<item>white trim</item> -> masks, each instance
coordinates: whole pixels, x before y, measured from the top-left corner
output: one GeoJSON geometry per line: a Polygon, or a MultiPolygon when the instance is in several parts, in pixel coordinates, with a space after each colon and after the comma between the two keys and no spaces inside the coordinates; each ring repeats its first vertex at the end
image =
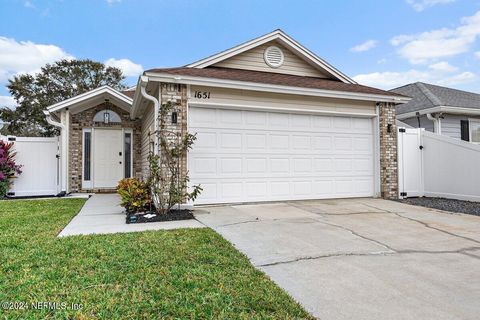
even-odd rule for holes
{"type": "Polygon", "coordinates": [[[356,82],[338,70],[321,58],[300,44],[281,30],[277,29],[277,30],[244,43],[227,50],[221,52],[198,61],[188,65],[186,67],[199,68],[203,68],[207,67],[253,48],[274,40],[278,40],[278,41],[315,66],[326,71],[326,72],[345,83],[355,84],[356,82]]]}
{"type": "Polygon", "coordinates": [[[480,115],[480,109],[467,108],[461,107],[438,106],[426,109],[399,114],[397,115],[397,119],[401,120],[407,118],[416,117],[418,112],[418,115],[424,115],[434,113],[442,113],[455,114],[472,115],[472,116],[476,115],[480,115]]]}
{"type": "Polygon", "coordinates": [[[82,180],[82,189],[93,189],[93,139],[94,141],[93,134],[93,129],[91,128],[83,128],[82,133],[82,148],[81,152],[82,156],[82,164],[81,168],[82,180]],[[86,132],[90,132],[90,180],[86,181],[85,178],[85,134],[86,132]]]}
{"type": "Polygon", "coordinates": [[[406,103],[412,99],[402,97],[394,96],[371,94],[319,89],[269,84],[221,79],[201,77],[187,76],[181,76],[164,73],[147,72],[148,79],[152,81],[163,82],[188,84],[192,85],[218,87],[267,92],[314,96],[328,97],[333,98],[380,102],[406,103]]]}
{"type": "Polygon", "coordinates": [[[66,144],[62,150],[65,150],[65,152],[61,152],[65,154],[64,159],[64,167],[63,172],[65,172],[65,178],[64,176],[65,182],[65,188],[67,195],[70,191],[70,185],[68,180],[70,169],[69,170],[70,148],[70,112],[67,108],[63,113],[65,114],[65,122],[64,124],[66,128],[64,131],[65,131],[65,140],[66,144]]]}
{"type": "Polygon", "coordinates": [[[121,132],[122,136],[121,140],[122,164],[122,178],[125,178],[125,145],[125,133],[131,133],[130,158],[130,169],[131,177],[135,177],[133,163],[134,139],[133,128],[122,128],[100,127],[92,127],[88,128],[83,128],[82,133],[82,164],[81,168],[82,172],[82,189],[103,189],[110,190],[116,187],[95,187],[95,174],[94,170],[95,152],[95,130],[116,130],[121,132]],[[90,152],[91,156],[90,169],[90,181],[84,181],[84,142],[85,132],[91,132],[91,139],[90,152]]]}
{"type": "Polygon", "coordinates": [[[480,119],[469,118],[468,120],[469,122],[469,142],[476,144],[480,144],[480,141],[473,141],[472,138],[472,123],[479,125],[480,125],[480,119]]]}
{"type": "Polygon", "coordinates": [[[372,120],[373,124],[374,144],[374,193],[375,197],[381,197],[381,180],[380,159],[381,155],[380,146],[380,107],[377,103],[375,107],[376,115],[372,120]]]}
{"type": "Polygon", "coordinates": [[[123,156],[124,168],[123,173],[123,177],[126,178],[125,173],[125,134],[129,132],[131,140],[130,147],[130,178],[134,178],[135,176],[134,172],[133,171],[133,154],[134,138],[133,129],[129,128],[123,128],[122,143],[123,156]]]}
{"type": "Polygon", "coordinates": [[[114,89],[108,86],[103,86],[92,90],[76,96],[62,101],[46,108],[50,112],[55,112],[73,105],[87,100],[99,95],[104,94],[109,94],[114,97],[127,104],[130,106],[132,105],[133,99],[114,89]]]}
{"type": "Polygon", "coordinates": [[[249,105],[235,104],[224,103],[204,102],[199,101],[191,102],[191,101],[187,104],[191,107],[217,108],[228,109],[239,109],[246,110],[265,111],[269,112],[290,113],[315,114],[335,116],[348,116],[368,118],[373,118],[377,115],[373,113],[366,113],[344,112],[324,110],[319,109],[317,110],[308,109],[292,108],[283,108],[263,106],[254,105],[248,104],[249,105]]]}

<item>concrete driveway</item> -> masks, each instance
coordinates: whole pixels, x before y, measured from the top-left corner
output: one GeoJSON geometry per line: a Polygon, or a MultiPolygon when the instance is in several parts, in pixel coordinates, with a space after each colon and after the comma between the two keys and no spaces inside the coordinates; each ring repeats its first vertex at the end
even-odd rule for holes
{"type": "Polygon", "coordinates": [[[254,265],[263,271],[315,316],[324,319],[480,319],[480,217],[450,213],[378,199],[343,199],[338,200],[303,201],[265,204],[205,207],[196,216],[198,220],[217,231],[248,257],[254,265]]]}

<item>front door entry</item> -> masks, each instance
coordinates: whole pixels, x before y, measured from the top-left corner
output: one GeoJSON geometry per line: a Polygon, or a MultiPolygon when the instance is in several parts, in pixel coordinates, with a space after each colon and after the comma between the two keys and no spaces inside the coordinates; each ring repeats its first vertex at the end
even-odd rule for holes
{"type": "Polygon", "coordinates": [[[93,162],[94,188],[107,188],[112,189],[116,187],[119,180],[123,179],[123,147],[122,130],[108,129],[94,129],[94,148],[93,153],[94,157],[93,162]]]}

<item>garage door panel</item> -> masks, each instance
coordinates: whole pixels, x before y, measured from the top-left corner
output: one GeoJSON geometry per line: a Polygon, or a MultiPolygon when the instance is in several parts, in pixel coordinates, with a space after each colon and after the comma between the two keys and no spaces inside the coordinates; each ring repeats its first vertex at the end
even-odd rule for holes
{"type": "MultiPolygon", "coordinates": [[[[237,110],[227,110],[217,109],[218,119],[220,123],[232,125],[233,128],[235,124],[236,126],[237,124],[237,128],[241,128],[242,122],[243,122],[242,117],[242,112],[237,110]]],[[[216,126],[219,123],[215,123],[216,126]]]]}
{"type": "Polygon", "coordinates": [[[317,150],[332,150],[333,146],[332,141],[332,137],[330,136],[314,136],[312,139],[312,149],[317,150]]]}
{"type": "Polygon", "coordinates": [[[217,147],[217,134],[214,132],[212,132],[196,131],[196,140],[194,146],[195,149],[216,149],[217,147]]]}
{"type": "Polygon", "coordinates": [[[247,158],[245,159],[246,165],[246,173],[247,175],[254,174],[263,174],[268,171],[267,164],[267,159],[265,158],[247,158]]]}
{"type": "Polygon", "coordinates": [[[281,151],[282,150],[288,150],[290,147],[290,137],[289,135],[281,134],[269,134],[269,147],[271,151],[277,150],[281,151]]]}
{"type": "Polygon", "coordinates": [[[214,109],[197,108],[191,107],[189,129],[193,133],[197,132],[197,140],[188,157],[188,164],[192,184],[200,183],[204,190],[195,203],[213,203],[307,199],[320,199],[340,197],[373,196],[374,167],[372,123],[371,119],[365,119],[312,115],[214,109]],[[203,110],[207,110],[208,117],[202,114],[203,110]]]}
{"type": "Polygon", "coordinates": [[[258,149],[262,150],[266,150],[267,148],[267,134],[265,133],[260,133],[258,134],[246,134],[245,137],[246,142],[245,147],[246,151],[252,151],[254,152],[258,150],[258,149]]]}
{"type": "Polygon", "coordinates": [[[210,128],[215,127],[217,123],[216,118],[217,109],[209,109],[191,108],[189,111],[189,122],[190,126],[195,127],[205,127],[210,128]]]}
{"type": "MultiPolygon", "coordinates": [[[[246,125],[245,127],[252,127],[263,128],[266,126],[267,122],[267,113],[263,112],[244,111],[244,115],[245,119],[244,124],[246,125]]],[[[240,129],[244,128],[244,127],[240,127],[240,129]]]]}
{"type": "Polygon", "coordinates": [[[331,117],[323,116],[313,116],[313,126],[316,130],[314,131],[318,131],[324,129],[330,129],[332,126],[332,119],[331,117]]]}
{"type": "Polygon", "coordinates": [[[276,129],[284,130],[289,127],[289,114],[281,113],[268,113],[268,124],[269,128],[276,129]]]}
{"type": "Polygon", "coordinates": [[[293,135],[292,138],[292,148],[296,150],[307,150],[312,148],[312,143],[311,145],[312,137],[309,135],[293,135]]]}

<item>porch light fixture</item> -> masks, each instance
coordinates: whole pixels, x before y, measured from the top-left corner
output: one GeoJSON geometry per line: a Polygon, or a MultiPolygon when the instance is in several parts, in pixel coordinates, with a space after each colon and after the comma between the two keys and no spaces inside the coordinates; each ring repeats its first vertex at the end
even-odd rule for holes
{"type": "Polygon", "coordinates": [[[178,115],[177,111],[173,111],[171,116],[171,120],[172,124],[177,124],[178,119],[178,115]]]}
{"type": "MultiPolygon", "coordinates": [[[[110,122],[110,114],[108,109],[106,108],[103,115],[104,115],[103,119],[105,120],[103,121],[105,124],[109,124],[110,122]]],[[[109,103],[109,99],[105,99],[105,103],[106,107],[107,107],[109,103]]]]}

